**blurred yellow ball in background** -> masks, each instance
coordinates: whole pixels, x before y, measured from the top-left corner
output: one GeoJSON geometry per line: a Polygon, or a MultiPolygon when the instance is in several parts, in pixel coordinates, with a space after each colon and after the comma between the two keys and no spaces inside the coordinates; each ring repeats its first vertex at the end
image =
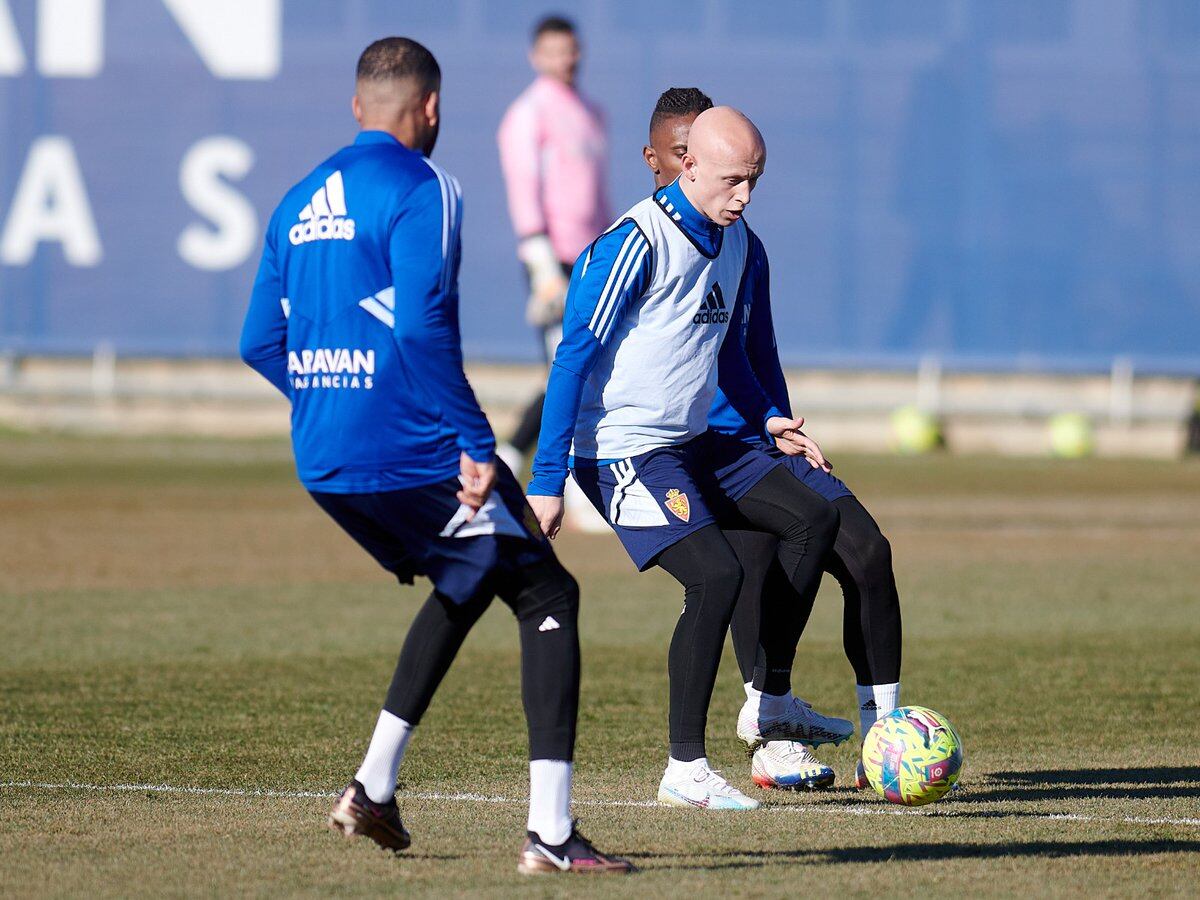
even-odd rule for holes
{"type": "Polygon", "coordinates": [[[1052,417],[1048,424],[1049,438],[1051,453],[1058,458],[1077,459],[1089,456],[1094,451],[1094,439],[1092,426],[1088,417],[1080,413],[1061,413],[1052,417]]]}
{"type": "Polygon", "coordinates": [[[923,454],[931,451],[940,445],[942,438],[936,418],[915,406],[909,405],[895,410],[891,416],[892,442],[893,448],[898,452],[908,454],[923,454]]]}

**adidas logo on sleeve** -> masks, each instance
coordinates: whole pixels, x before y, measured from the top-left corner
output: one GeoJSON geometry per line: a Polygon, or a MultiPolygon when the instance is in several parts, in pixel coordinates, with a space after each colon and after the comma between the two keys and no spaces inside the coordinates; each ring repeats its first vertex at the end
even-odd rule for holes
{"type": "Polygon", "coordinates": [[[288,234],[290,242],[296,246],[318,240],[353,240],[355,236],[355,220],[348,217],[342,174],[339,169],[328,176],[324,185],[313,194],[311,200],[299,213],[299,222],[291,227],[288,234]]]}

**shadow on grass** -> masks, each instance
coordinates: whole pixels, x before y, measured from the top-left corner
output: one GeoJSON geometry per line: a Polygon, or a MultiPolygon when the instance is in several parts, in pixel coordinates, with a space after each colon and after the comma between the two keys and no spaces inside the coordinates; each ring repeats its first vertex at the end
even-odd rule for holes
{"type": "Polygon", "coordinates": [[[992,788],[984,785],[972,788],[954,797],[955,802],[971,803],[1082,799],[1166,799],[1200,797],[1200,785],[1189,786],[1087,787],[1070,786],[1038,788],[992,788]]]}
{"type": "Polygon", "coordinates": [[[1148,768],[1109,768],[1101,769],[1067,770],[1003,771],[988,773],[988,781],[1017,784],[1060,786],[1088,784],[1095,785],[1156,785],[1179,784],[1200,786],[1200,767],[1152,767],[1148,768]]]}
{"type": "Polygon", "coordinates": [[[439,862],[452,861],[459,861],[469,858],[462,854],[452,854],[430,853],[425,852],[411,853],[407,851],[403,851],[398,853],[391,853],[391,851],[381,850],[389,859],[394,858],[402,861],[407,860],[435,861],[439,862]]]}
{"type": "Polygon", "coordinates": [[[1006,771],[988,773],[981,784],[974,785],[957,800],[971,802],[1072,799],[1164,799],[1200,797],[1200,767],[1150,767],[1148,768],[1064,770],[1006,771]]]}
{"type": "Polygon", "coordinates": [[[1110,841],[1067,842],[1040,841],[982,845],[952,843],[938,844],[921,843],[874,847],[852,847],[811,850],[807,849],[727,851],[703,855],[712,862],[696,862],[677,854],[626,854],[635,861],[664,860],[663,866],[655,864],[651,868],[712,870],[762,867],[773,863],[832,864],[920,861],[940,861],[954,859],[998,859],[1076,857],[1127,857],[1175,853],[1200,853],[1200,841],[1169,840],[1135,841],[1110,841]]]}
{"type": "MultiPolygon", "coordinates": [[[[1097,799],[1168,799],[1200,797],[1200,767],[1152,767],[1120,769],[1006,771],[986,773],[976,778],[968,777],[950,798],[953,804],[1022,801],[1097,799]]],[[[836,790],[813,797],[815,803],[832,806],[855,806],[863,803],[864,795],[860,792],[836,790]]]]}

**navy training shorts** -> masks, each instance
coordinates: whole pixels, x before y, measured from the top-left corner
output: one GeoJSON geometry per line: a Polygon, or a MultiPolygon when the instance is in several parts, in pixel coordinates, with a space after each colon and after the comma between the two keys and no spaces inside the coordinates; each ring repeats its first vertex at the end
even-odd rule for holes
{"type": "Polygon", "coordinates": [[[753,446],[728,435],[710,431],[682,444],[658,448],[630,458],[600,464],[577,459],[571,473],[585,494],[616,533],[637,568],[643,571],[651,566],[662,551],[703,527],[737,517],[735,503],[781,462],[753,446]]]}
{"type": "Polygon", "coordinates": [[[524,568],[553,554],[516,479],[506,465],[496,459],[497,480],[491,496],[470,522],[466,521],[466,509],[455,496],[460,487],[457,478],[411,489],[361,494],[310,493],[317,503],[385,569],[395,574],[402,583],[411,583],[416,575],[428,576],[438,591],[457,603],[464,603],[478,591],[487,576],[498,567],[524,568]]]}

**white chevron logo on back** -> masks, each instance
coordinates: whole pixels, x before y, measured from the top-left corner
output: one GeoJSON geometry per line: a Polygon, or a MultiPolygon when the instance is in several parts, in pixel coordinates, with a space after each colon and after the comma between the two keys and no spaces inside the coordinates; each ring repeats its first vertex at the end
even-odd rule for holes
{"type": "Polygon", "coordinates": [[[327,177],[324,185],[313,194],[309,203],[305,205],[298,215],[299,222],[289,230],[289,239],[293,246],[319,240],[341,239],[353,240],[355,233],[355,221],[348,214],[342,173],[339,169],[327,177]]]}
{"type": "Polygon", "coordinates": [[[390,329],[394,327],[395,293],[395,286],[390,286],[373,295],[360,300],[358,305],[384,324],[390,329]]]}
{"type": "Polygon", "coordinates": [[[301,220],[334,216],[343,216],[347,215],[342,175],[339,169],[326,179],[325,185],[314,193],[310,203],[303,208],[299,215],[301,220]]]}

